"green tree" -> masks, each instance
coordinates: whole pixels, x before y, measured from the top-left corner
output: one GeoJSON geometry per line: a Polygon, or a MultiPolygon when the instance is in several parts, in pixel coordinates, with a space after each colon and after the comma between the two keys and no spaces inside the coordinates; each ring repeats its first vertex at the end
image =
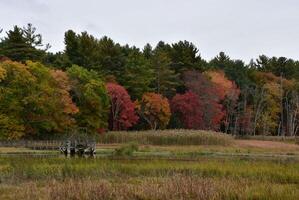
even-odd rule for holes
{"type": "Polygon", "coordinates": [[[111,39],[105,36],[99,40],[94,37],[86,32],[82,32],[81,34],[76,34],[74,31],[70,30],[65,33],[65,53],[72,64],[80,65],[89,70],[91,69],[106,75],[112,75],[118,77],[123,74],[123,70],[124,64],[125,59],[122,52],[121,45],[117,44],[111,39]]]}
{"type": "Polygon", "coordinates": [[[152,57],[153,53],[153,49],[151,45],[150,44],[146,44],[143,49],[143,54],[146,59],[150,59],[152,57]]]}
{"type": "Polygon", "coordinates": [[[190,70],[203,70],[206,63],[205,62],[200,56],[199,51],[196,47],[195,45],[190,42],[186,41],[180,41],[171,45],[170,55],[172,62],[171,66],[175,71],[177,73],[182,73],[183,71],[190,70]]]}
{"type": "Polygon", "coordinates": [[[72,62],[71,62],[66,54],[62,52],[53,53],[49,52],[47,52],[43,60],[42,61],[44,64],[52,68],[58,69],[65,70],[70,67],[72,66],[72,62]]]}
{"type": "Polygon", "coordinates": [[[299,81],[299,71],[298,73],[299,66],[299,62],[285,57],[274,57],[270,58],[264,55],[262,55],[256,60],[257,61],[252,63],[253,67],[254,67],[260,71],[266,72],[270,72],[276,75],[277,76],[281,76],[285,78],[291,79],[294,78],[299,81]]]}
{"type": "Polygon", "coordinates": [[[154,72],[150,67],[149,61],[142,55],[143,54],[136,49],[130,52],[127,57],[124,72],[122,75],[118,77],[118,82],[126,88],[131,96],[131,98],[135,100],[142,97],[142,95],[146,92],[152,91],[151,90],[150,85],[152,81],[154,76],[154,72]]]}
{"type": "Polygon", "coordinates": [[[153,68],[154,72],[154,79],[152,84],[155,92],[159,94],[161,94],[166,97],[172,97],[176,92],[176,86],[178,86],[179,82],[178,75],[170,68],[171,62],[171,60],[165,52],[159,51],[155,51],[154,55],[151,58],[151,67],[153,68]]]}
{"type": "Polygon", "coordinates": [[[6,37],[3,38],[1,42],[0,55],[5,56],[9,58],[14,61],[17,61],[24,62],[27,60],[31,60],[38,61],[42,60],[46,50],[49,48],[49,45],[46,45],[46,49],[38,49],[43,46],[42,42],[42,38],[40,34],[35,34],[36,29],[30,24],[28,24],[27,27],[21,28],[17,26],[14,26],[13,30],[9,30],[6,34],[6,37]]]}
{"type": "Polygon", "coordinates": [[[72,63],[73,64],[81,65],[83,64],[81,60],[81,57],[84,55],[80,55],[79,49],[80,47],[79,36],[77,36],[75,32],[71,30],[69,30],[65,32],[64,40],[65,46],[65,50],[64,52],[68,58],[72,63]]]}
{"type": "Polygon", "coordinates": [[[75,102],[79,109],[79,112],[75,115],[77,123],[80,127],[86,127],[90,133],[94,133],[99,130],[107,127],[108,118],[109,112],[109,98],[105,86],[103,82],[97,73],[93,71],[89,71],[81,67],[75,65],[67,70],[68,75],[70,78],[72,86],[71,89],[72,95],[75,102]]]}
{"type": "Polygon", "coordinates": [[[239,60],[233,60],[223,52],[220,52],[219,55],[218,55],[209,62],[209,65],[211,69],[223,70],[228,78],[233,81],[237,84],[239,88],[244,89],[248,88],[252,83],[248,77],[249,70],[247,66],[245,65],[243,61],[239,60]]]}

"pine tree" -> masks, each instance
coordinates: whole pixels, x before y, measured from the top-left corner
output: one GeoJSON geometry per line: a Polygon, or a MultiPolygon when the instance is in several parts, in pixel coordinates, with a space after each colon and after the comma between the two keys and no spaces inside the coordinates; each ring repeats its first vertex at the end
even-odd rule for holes
{"type": "Polygon", "coordinates": [[[160,51],[156,51],[151,60],[151,65],[154,71],[155,76],[154,77],[153,87],[155,91],[157,93],[167,97],[171,97],[175,94],[176,90],[176,86],[178,85],[178,75],[176,75],[174,71],[170,68],[171,61],[167,54],[164,52],[160,51]]]}
{"type": "Polygon", "coordinates": [[[23,29],[17,26],[14,26],[13,30],[9,30],[6,34],[8,35],[2,39],[1,44],[0,54],[7,57],[11,59],[11,60],[24,62],[27,60],[40,61],[45,52],[45,50],[38,49],[35,47],[39,47],[43,46],[42,43],[41,35],[39,34],[35,35],[35,28],[33,28],[31,24],[28,24],[28,26],[23,28],[23,29]]]}

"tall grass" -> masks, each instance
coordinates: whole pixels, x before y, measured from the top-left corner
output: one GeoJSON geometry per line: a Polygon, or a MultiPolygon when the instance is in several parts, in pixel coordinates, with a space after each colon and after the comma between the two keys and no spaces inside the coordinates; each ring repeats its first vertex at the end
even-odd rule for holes
{"type": "Polygon", "coordinates": [[[230,136],[221,133],[205,131],[185,130],[166,130],[162,131],[149,131],[127,132],[110,132],[99,137],[99,143],[107,144],[120,143],[136,142],[140,144],[149,145],[228,145],[233,142],[233,138],[230,136]]]}
{"type": "Polygon", "coordinates": [[[216,179],[205,179],[194,177],[177,175],[169,178],[161,179],[154,178],[142,179],[135,178],[131,179],[123,179],[117,182],[113,182],[108,180],[93,180],[89,179],[79,180],[69,179],[62,182],[52,180],[45,185],[30,182],[17,187],[10,187],[15,191],[7,196],[17,199],[29,200],[33,199],[56,200],[66,200],[70,199],[91,200],[101,199],[110,200],[135,200],[150,199],[154,200],[163,199],[179,200],[184,199],[204,200],[215,199],[278,199],[297,199],[299,192],[298,188],[294,185],[286,184],[287,185],[262,183],[255,181],[238,180],[216,179]]]}
{"type": "Polygon", "coordinates": [[[195,176],[205,178],[232,178],[236,179],[245,178],[249,180],[269,181],[278,183],[299,184],[299,163],[295,162],[261,161],[234,159],[203,159],[200,161],[181,161],[159,160],[119,160],[97,159],[78,159],[50,158],[20,158],[15,157],[11,158],[0,158],[0,181],[4,183],[15,182],[19,182],[31,180],[49,180],[53,179],[62,180],[73,178],[79,179],[88,177],[92,177],[96,179],[101,178],[137,177],[166,177],[181,174],[188,176],[195,176]]]}
{"type": "Polygon", "coordinates": [[[46,200],[51,199],[57,200],[66,199],[120,199],[124,200],[135,199],[220,199],[297,199],[299,192],[299,163],[291,161],[268,161],[233,159],[221,159],[205,158],[199,161],[142,160],[118,160],[82,158],[66,158],[50,157],[46,158],[13,156],[15,157],[0,157],[0,199],[42,199],[46,200]]]}

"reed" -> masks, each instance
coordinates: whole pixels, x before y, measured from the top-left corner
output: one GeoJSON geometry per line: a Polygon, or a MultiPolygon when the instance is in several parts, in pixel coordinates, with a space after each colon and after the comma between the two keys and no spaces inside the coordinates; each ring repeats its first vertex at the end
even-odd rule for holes
{"type": "Polygon", "coordinates": [[[204,158],[199,161],[162,160],[133,160],[121,159],[117,160],[101,159],[97,158],[93,159],[77,158],[73,159],[57,158],[28,158],[16,157],[0,158],[0,181],[4,183],[8,183],[12,182],[17,183],[26,181],[47,180],[55,179],[60,180],[64,180],[70,178],[79,179],[83,179],[87,177],[92,177],[95,179],[127,177],[166,177],[178,174],[189,176],[194,176],[204,178],[232,178],[237,179],[244,178],[250,180],[268,181],[277,183],[292,184],[299,184],[299,162],[277,161],[264,161],[254,160],[232,159],[222,159],[204,158]]]}
{"type": "Polygon", "coordinates": [[[156,131],[149,131],[127,132],[110,132],[100,136],[99,139],[99,143],[106,144],[119,144],[133,142],[137,142],[138,144],[151,145],[222,145],[224,146],[232,144],[233,140],[231,136],[224,134],[216,132],[207,131],[187,130],[160,130],[156,131]]]}
{"type": "Polygon", "coordinates": [[[299,192],[297,185],[285,184],[278,184],[244,180],[218,179],[208,179],[186,176],[177,175],[163,179],[155,178],[139,179],[141,178],[123,179],[118,181],[100,180],[92,180],[88,178],[79,180],[69,179],[62,181],[52,180],[46,183],[42,183],[30,182],[22,184],[18,187],[14,186],[8,188],[15,191],[12,193],[2,193],[2,196],[9,197],[12,199],[18,199],[29,200],[33,199],[54,200],[66,200],[70,199],[91,200],[103,199],[108,200],[130,200],[153,199],[151,200],[166,199],[178,200],[185,199],[203,200],[216,199],[271,199],[275,200],[282,199],[297,199],[299,192]]]}

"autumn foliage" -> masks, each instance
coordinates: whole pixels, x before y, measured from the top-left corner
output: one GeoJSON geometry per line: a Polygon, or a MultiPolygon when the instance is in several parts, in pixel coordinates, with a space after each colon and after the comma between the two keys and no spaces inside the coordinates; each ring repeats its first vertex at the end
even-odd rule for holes
{"type": "Polygon", "coordinates": [[[73,103],[69,92],[70,88],[70,84],[65,73],[61,71],[53,71],[39,63],[31,62],[27,62],[26,65],[20,63],[9,61],[5,61],[0,64],[0,70],[5,72],[0,85],[1,94],[0,92],[0,111],[1,115],[0,120],[2,138],[5,134],[5,138],[12,139],[16,139],[25,135],[39,135],[41,132],[46,133],[54,132],[62,134],[66,127],[70,127],[75,125],[74,115],[79,111],[75,104],[73,103]]]}
{"type": "Polygon", "coordinates": [[[240,95],[240,90],[235,83],[235,82],[230,80],[226,77],[224,72],[219,70],[215,70],[213,71],[209,71],[205,72],[205,74],[210,80],[210,81],[216,85],[217,93],[221,102],[222,103],[224,112],[224,116],[222,120],[224,127],[224,132],[228,132],[229,127],[233,122],[233,117],[235,116],[236,112],[236,108],[238,99],[240,95]]]}
{"type": "Polygon", "coordinates": [[[211,82],[217,85],[218,94],[220,99],[224,99],[226,97],[236,100],[237,100],[239,95],[240,95],[240,91],[236,84],[232,81],[230,80],[226,77],[224,72],[219,70],[217,71],[208,71],[204,73],[210,78],[211,82]]]}
{"type": "Polygon", "coordinates": [[[156,130],[154,129],[161,128],[161,129],[166,128],[166,127],[170,119],[171,114],[170,107],[168,100],[168,99],[159,94],[153,93],[145,93],[142,98],[142,100],[138,103],[137,107],[139,115],[146,121],[150,128],[156,130]]]}
{"type": "Polygon", "coordinates": [[[201,129],[203,126],[203,119],[202,104],[200,100],[197,95],[192,92],[189,91],[184,94],[177,94],[172,98],[171,103],[171,109],[173,114],[177,114],[178,115],[180,120],[183,124],[184,128],[191,129],[201,129]]]}
{"type": "Polygon", "coordinates": [[[3,80],[5,78],[6,74],[6,70],[1,67],[0,68],[0,83],[2,79],[3,80]]]}
{"type": "Polygon", "coordinates": [[[221,131],[230,134],[296,136],[299,132],[299,62],[285,57],[268,57],[263,55],[247,64],[240,60],[234,60],[222,52],[210,61],[204,61],[195,45],[187,41],[179,41],[170,45],[161,41],[153,48],[149,43],[142,50],[134,46],[118,44],[106,36],[99,39],[85,32],[78,34],[69,29],[65,34],[65,49],[57,53],[50,53],[46,50],[49,46],[43,44],[41,35],[35,33],[35,28],[29,23],[27,27],[20,27],[16,26],[11,30],[6,32],[6,36],[0,39],[0,139],[18,139],[23,138],[46,139],[53,136],[57,136],[78,128],[85,128],[89,134],[103,133],[107,130],[134,130],[175,128],[198,129],[221,131]]]}
{"type": "Polygon", "coordinates": [[[107,83],[106,86],[107,91],[110,98],[110,108],[109,125],[109,129],[114,131],[119,130],[126,130],[136,124],[138,120],[138,116],[135,113],[135,104],[132,102],[130,97],[128,93],[124,87],[115,83],[107,83]]]}
{"type": "Polygon", "coordinates": [[[204,75],[196,71],[186,71],[183,76],[186,87],[195,94],[197,95],[202,104],[203,120],[203,124],[202,128],[209,130],[219,130],[221,121],[225,115],[225,113],[223,109],[223,105],[220,103],[223,99],[225,94],[216,84],[212,82],[204,75]]]}
{"type": "Polygon", "coordinates": [[[54,79],[57,87],[56,91],[58,96],[60,97],[63,108],[63,111],[68,114],[75,114],[79,112],[79,110],[72,100],[70,93],[71,87],[69,79],[66,73],[60,70],[54,70],[50,71],[51,75],[54,79]]]}

